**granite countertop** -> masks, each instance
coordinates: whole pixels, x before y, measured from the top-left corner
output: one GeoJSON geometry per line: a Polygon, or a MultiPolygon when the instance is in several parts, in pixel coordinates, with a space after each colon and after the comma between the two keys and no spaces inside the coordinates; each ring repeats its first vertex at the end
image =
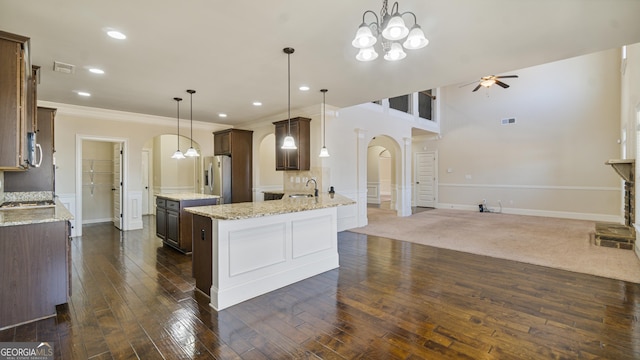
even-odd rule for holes
{"type": "Polygon", "coordinates": [[[335,194],[333,198],[328,194],[324,193],[320,194],[317,198],[313,197],[291,198],[285,192],[285,196],[281,199],[261,202],[250,202],[210,206],[189,207],[184,209],[188,212],[214,219],[225,220],[238,220],[296,212],[320,209],[355,204],[356,202],[344,196],[335,194]]]}
{"type": "Polygon", "coordinates": [[[12,208],[0,210],[0,227],[5,226],[25,225],[32,224],[41,223],[73,220],[73,216],[60,201],[56,197],[55,202],[55,206],[48,207],[28,208],[12,208]]]}
{"type": "Polygon", "coordinates": [[[177,193],[173,194],[158,194],[155,196],[162,198],[178,201],[187,200],[213,199],[217,199],[221,197],[217,195],[204,194],[196,193],[177,193]]]}

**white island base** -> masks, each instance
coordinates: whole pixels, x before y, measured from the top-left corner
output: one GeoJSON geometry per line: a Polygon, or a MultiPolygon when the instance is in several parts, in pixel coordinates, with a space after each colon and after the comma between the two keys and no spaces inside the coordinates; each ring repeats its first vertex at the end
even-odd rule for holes
{"type": "Polygon", "coordinates": [[[249,299],[338,267],[339,259],[337,248],[337,207],[320,209],[235,220],[226,220],[212,219],[212,285],[210,289],[210,306],[217,310],[221,310],[249,299]]]}

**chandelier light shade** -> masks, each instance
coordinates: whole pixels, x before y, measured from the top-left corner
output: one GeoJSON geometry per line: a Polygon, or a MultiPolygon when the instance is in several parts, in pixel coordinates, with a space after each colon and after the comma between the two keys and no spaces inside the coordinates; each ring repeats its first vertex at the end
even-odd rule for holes
{"type": "Polygon", "coordinates": [[[327,89],[322,89],[320,90],[323,94],[322,119],[323,137],[323,145],[320,152],[319,157],[329,157],[330,155],[327,148],[325,143],[326,139],[326,112],[325,108],[326,102],[326,95],[327,89]]]}
{"type": "Polygon", "coordinates": [[[288,64],[288,71],[287,69],[288,77],[288,134],[284,139],[281,148],[287,150],[292,150],[297,149],[294,138],[292,137],[290,132],[291,128],[291,100],[290,69],[290,56],[295,50],[292,48],[288,47],[283,49],[283,52],[287,54],[288,64]]]}
{"type": "Polygon", "coordinates": [[[384,54],[384,60],[393,61],[401,60],[407,56],[403,49],[414,50],[427,46],[429,42],[420,26],[417,23],[416,15],[412,12],[406,12],[400,13],[398,2],[394,3],[390,13],[388,10],[388,1],[384,0],[379,18],[375,12],[368,10],[363,13],[363,20],[356,33],[356,35],[352,43],[354,47],[359,49],[356,59],[360,61],[373,61],[379,56],[374,47],[375,44],[380,43],[384,54]],[[409,15],[413,17],[413,25],[410,29],[405,25],[404,15],[409,15]],[[367,14],[371,14],[375,19],[368,23],[366,20],[367,14]],[[402,45],[400,42],[406,38],[402,45]]]}
{"type": "Polygon", "coordinates": [[[180,128],[179,123],[179,104],[181,100],[182,102],[182,98],[176,97],[174,97],[175,102],[176,100],[177,106],[177,149],[172,156],[173,159],[184,159],[185,157],[179,148],[179,142],[180,138],[179,129],[180,128]]]}
{"type": "Polygon", "coordinates": [[[200,156],[198,152],[193,147],[193,117],[192,108],[193,110],[192,100],[193,94],[197,91],[193,90],[186,90],[186,92],[190,94],[190,109],[191,109],[190,113],[191,131],[190,136],[191,144],[189,149],[185,152],[184,156],[189,157],[198,157],[200,156]]]}

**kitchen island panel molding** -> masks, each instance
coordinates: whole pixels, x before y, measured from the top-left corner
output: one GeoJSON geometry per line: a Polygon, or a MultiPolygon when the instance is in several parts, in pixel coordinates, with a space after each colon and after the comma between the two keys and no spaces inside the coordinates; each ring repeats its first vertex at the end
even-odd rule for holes
{"type": "Polygon", "coordinates": [[[293,243],[292,258],[295,259],[332,249],[333,246],[331,234],[337,233],[336,220],[328,215],[327,216],[304,219],[292,222],[292,237],[297,240],[293,243]]]}
{"type": "Polygon", "coordinates": [[[210,306],[217,310],[221,310],[244,301],[299,281],[339,267],[339,257],[337,249],[336,207],[246,219],[236,220],[222,220],[212,219],[212,285],[210,291],[210,306]],[[243,244],[239,247],[232,242],[239,240],[236,235],[242,229],[255,235],[242,237],[243,244]],[[284,238],[284,261],[275,261],[282,248],[281,242],[284,238]],[[267,255],[271,259],[264,262],[266,246],[274,246],[267,255]]]}
{"type": "Polygon", "coordinates": [[[270,224],[234,230],[229,231],[228,253],[229,263],[229,277],[235,277],[246,274],[250,277],[252,276],[251,272],[264,268],[277,265],[286,261],[286,224],[283,222],[275,224],[270,224]],[[252,253],[262,254],[259,258],[252,258],[245,256],[252,253]],[[254,241],[258,236],[261,240],[258,242],[254,241]]]}

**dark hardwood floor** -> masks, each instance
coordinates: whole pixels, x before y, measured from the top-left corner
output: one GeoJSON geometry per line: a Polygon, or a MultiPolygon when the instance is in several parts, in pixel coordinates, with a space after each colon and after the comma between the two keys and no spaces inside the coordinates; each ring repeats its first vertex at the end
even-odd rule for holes
{"type": "Polygon", "coordinates": [[[194,290],[190,257],[162,246],[153,231],[153,218],[146,217],[144,230],[119,232],[109,224],[84,226],[84,235],[72,241],[73,271],[73,295],[68,305],[60,306],[56,317],[0,331],[0,342],[21,341],[53,341],[56,359],[119,359],[123,358],[166,359],[436,359],[444,358],[489,359],[640,359],[640,286],[636,284],[348,232],[339,233],[340,268],[300,282],[218,312],[209,307],[207,298],[194,290]]]}

